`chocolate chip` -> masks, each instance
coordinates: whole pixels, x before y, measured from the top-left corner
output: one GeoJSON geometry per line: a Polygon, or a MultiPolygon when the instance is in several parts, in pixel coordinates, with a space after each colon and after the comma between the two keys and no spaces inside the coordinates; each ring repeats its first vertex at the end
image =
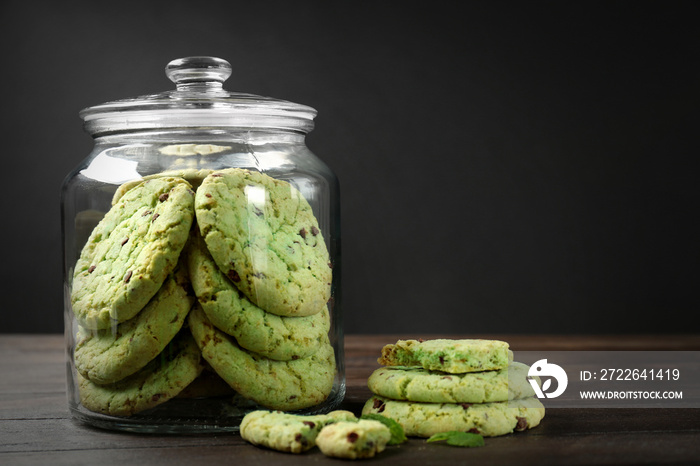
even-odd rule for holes
{"type": "Polygon", "coordinates": [[[147,210],[143,212],[142,216],[146,216],[152,214],[153,212],[149,210],[147,210]]]}
{"type": "Polygon", "coordinates": [[[317,228],[314,226],[311,227],[311,232],[313,236],[316,236],[319,232],[318,228],[317,228]]]}
{"type": "Polygon", "coordinates": [[[159,196],[159,200],[160,202],[164,202],[169,198],[169,194],[168,193],[164,193],[159,196]]]}
{"type": "Polygon", "coordinates": [[[222,177],[223,175],[218,173],[214,173],[214,174],[209,175],[212,177],[222,177]]]}
{"type": "Polygon", "coordinates": [[[306,233],[307,233],[305,229],[303,228],[299,231],[299,235],[303,238],[306,239],[306,233]]]}
{"type": "Polygon", "coordinates": [[[443,356],[439,356],[439,361],[441,365],[444,365],[444,358],[443,356]]]}
{"type": "Polygon", "coordinates": [[[480,434],[480,431],[476,428],[472,428],[468,430],[469,433],[480,434]]]}
{"type": "Polygon", "coordinates": [[[156,394],[152,396],[151,399],[154,402],[158,401],[162,395],[163,394],[156,394]]]}
{"type": "Polygon", "coordinates": [[[301,442],[302,438],[303,438],[302,434],[299,433],[295,435],[295,441],[297,442],[301,442]]]}
{"type": "Polygon", "coordinates": [[[155,221],[159,216],[159,214],[157,213],[153,215],[152,220],[153,221],[155,221]]]}
{"type": "Polygon", "coordinates": [[[470,403],[461,403],[462,408],[466,410],[470,408],[473,405],[470,403]]]}
{"type": "Polygon", "coordinates": [[[96,266],[95,265],[91,265],[88,270],[88,273],[92,273],[96,268],[96,266]]]}
{"type": "Polygon", "coordinates": [[[303,424],[309,426],[309,428],[313,429],[315,427],[315,423],[314,423],[310,421],[303,421],[303,424]]]}
{"type": "Polygon", "coordinates": [[[129,283],[130,279],[132,275],[132,270],[128,271],[124,279],[124,283],[129,283]]]}
{"type": "Polygon", "coordinates": [[[209,193],[205,193],[205,197],[210,198],[212,198],[212,195],[209,193]]]}
{"type": "Polygon", "coordinates": [[[121,246],[123,246],[128,242],[129,238],[130,237],[126,237],[121,243],[121,246]]]}
{"type": "Polygon", "coordinates": [[[419,343],[423,343],[425,340],[421,338],[418,339],[419,343]]]}
{"type": "Polygon", "coordinates": [[[373,408],[377,410],[378,413],[380,413],[384,411],[385,409],[385,403],[382,401],[378,399],[375,399],[373,403],[373,408]]]}
{"type": "Polygon", "coordinates": [[[359,439],[359,435],[355,432],[350,432],[347,436],[347,438],[348,442],[353,443],[354,443],[359,439]]]}
{"type": "Polygon", "coordinates": [[[528,422],[526,418],[522,417],[516,417],[517,421],[517,423],[515,429],[517,431],[522,431],[526,430],[528,426],[528,422]]]}
{"type": "Polygon", "coordinates": [[[452,377],[450,376],[445,376],[441,377],[441,379],[452,380],[452,377]]]}
{"type": "Polygon", "coordinates": [[[227,275],[230,280],[234,282],[240,282],[240,277],[237,272],[233,269],[232,269],[228,271],[227,275]]]}

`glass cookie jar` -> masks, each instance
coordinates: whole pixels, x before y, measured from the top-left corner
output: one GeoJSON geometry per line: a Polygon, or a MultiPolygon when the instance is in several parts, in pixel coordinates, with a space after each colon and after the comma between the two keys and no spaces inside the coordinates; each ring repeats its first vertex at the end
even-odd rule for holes
{"type": "Polygon", "coordinates": [[[340,405],[345,392],[340,296],[340,232],[338,180],[329,168],[305,146],[305,136],[313,127],[316,110],[296,103],[224,90],[223,82],[232,74],[229,62],[211,57],[191,57],[172,61],[164,69],[177,88],[162,93],[101,104],[81,111],[85,129],[94,137],[94,150],[66,177],[62,189],[62,226],[64,254],[64,304],[69,406],[74,418],[98,427],[139,432],[174,433],[236,431],[244,414],[258,408],[299,413],[324,413],[340,405]]]}

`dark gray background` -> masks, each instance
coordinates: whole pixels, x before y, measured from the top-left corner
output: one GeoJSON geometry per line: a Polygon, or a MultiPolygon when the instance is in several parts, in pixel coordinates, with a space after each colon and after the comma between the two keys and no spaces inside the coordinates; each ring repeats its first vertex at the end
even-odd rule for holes
{"type": "Polygon", "coordinates": [[[162,91],[172,87],[162,71],[168,60],[191,55],[214,55],[230,60],[235,68],[226,89],[272,96],[313,106],[319,111],[316,128],[306,142],[337,174],[341,182],[345,332],[399,332],[413,337],[432,332],[545,332],[584,333],[692,331],[686,319],[698,309],[698,272],[697,113],[700,91],[698,26],[689,2],[411,2],[228,2],[127,2],[93,3],[5,1],[1,8],[2,84],[3,244],[1,332],[62,332],[62,301],[59,193],[63,178],[89,151],[92,144],[77,115],[79,109],[111,100],[162,91]]]}

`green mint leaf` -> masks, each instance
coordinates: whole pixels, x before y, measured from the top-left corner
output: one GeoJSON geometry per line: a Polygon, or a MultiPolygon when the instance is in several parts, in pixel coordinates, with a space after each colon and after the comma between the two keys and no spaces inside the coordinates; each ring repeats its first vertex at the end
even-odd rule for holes
{"type": "Polygon", "coordinates": [[[390,445],[397,445],[406,442],[407,438],[401,425],[392,419],[379,414],[370,413],[361,415],[361,419],[372,420],[378,421],[382,423],[388,427],[391,434],[391,438],[387,444],[390,445]]]}
{"type": "Polygon", "coordinates": [[[427,439],[428,443],[444,441],[449,445],[463,447],[479,447],[484,445],[484,440],[482,436],[478,434],[459,431],[450,431],[446,432],[438,433],[427,439]]]}

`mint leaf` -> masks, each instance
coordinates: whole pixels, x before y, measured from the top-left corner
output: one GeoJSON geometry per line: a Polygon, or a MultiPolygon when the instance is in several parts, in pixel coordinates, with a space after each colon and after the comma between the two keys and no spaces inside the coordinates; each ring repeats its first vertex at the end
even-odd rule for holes
{"type": "Polygon", "coordinates": [[[484,440],[482,436],[478,434],[459,431],[450,431],[446,432],[438,433],[427,439],[428,443],[444,441],[449,445],[463,447],[479,447],[484,445],[484,440]]]}
{"type": "Polygon", "coordinates": [[[395,445],[403,443],[407,441],[407,438],[401,425],[392,419],[379,414],[371,413],[361,415],[361,419],[372,420],[378,421],[382,423],[388,427],[391,434],[391,438],[387,444],[390,445],[395,445]]]}

